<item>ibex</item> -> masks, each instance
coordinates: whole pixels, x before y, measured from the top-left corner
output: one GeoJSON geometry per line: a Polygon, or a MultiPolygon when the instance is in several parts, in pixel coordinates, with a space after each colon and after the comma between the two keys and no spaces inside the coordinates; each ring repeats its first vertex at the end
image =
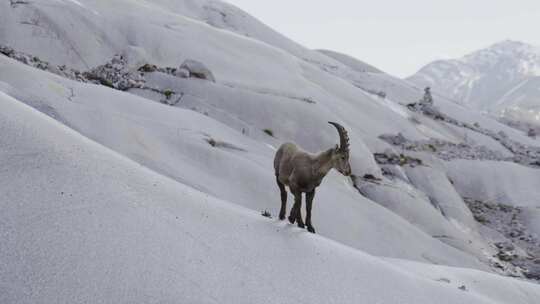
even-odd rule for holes
{"type": "Polygon", "coordinates": [[[351,170],[349,162],[349,140],[347,132],[344,127],[337,123],[333,122],[328,122],[337,128],[340,139],[340,145],[315,155],[310,154],[301,150],[293,143],[286,143],[281,146],[276,153],[274,161],[275,177],[281,193],[281,207],[279,215],[280,220],[284,220],[286,212],[287,193],[285,187],[287,185],[294,196],[295,201],[288,218],[292,225],[296,221],[299,227],[304,228],[305,226],[301,216],[302,193],[306,193],[306,224],[309,232],[316,233],[311,221],[311,215],[312,205],[316,187],[320,185],[323,179],[332,168],[347,176],[351,176],[351,170]]]}

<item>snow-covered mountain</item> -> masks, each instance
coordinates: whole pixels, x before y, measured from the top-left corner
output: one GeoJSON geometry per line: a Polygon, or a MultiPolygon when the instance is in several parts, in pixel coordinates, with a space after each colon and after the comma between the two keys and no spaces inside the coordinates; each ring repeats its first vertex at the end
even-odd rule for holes
{"type": "Polygon", "coordinates": [[[540,92],[538,85],[540,78],[540,48],[535,46],[515,41],[507,40],[495,44],[487,48],[474,52],[459,59],[437,61],[427,65],[414,75],[407,79],[420,86],[432,86],[436,92],[449,97],[458,103],[478,109],[492,112],[498,115],[507,115],[524,120],[537,121],[540,108],[540,92]]]}
{"type": "Polygon", "coordinates": [[[540,285],[523,280],[537,278],[539,220],[540,142],[487,116],[436,96],[437,109],[415,110],[407,106],[421,98],[422,90],[353,58],[334,52],[309,50],[272,30],[236,7],[216,0],[98,1],[0,1],[0,194],[0,274],[0,303],[166,302],[197,303],[355,303],[362,301],[386,303],[534,303],[540,296],[540,285]],[[350,132],[353,178],[347,178],[332,170],[316,193],[313,215],[318,236],[275,219],[280,203],[272,162],[277,146],[289,140],[314,153],[337,144],[337,132],[326,122],[339,121],[350,132]],[[275,217],[271,219],[259,215],[265,210],[275,217]],[[199,71],[185,70],[194,65],[199,71]]]}

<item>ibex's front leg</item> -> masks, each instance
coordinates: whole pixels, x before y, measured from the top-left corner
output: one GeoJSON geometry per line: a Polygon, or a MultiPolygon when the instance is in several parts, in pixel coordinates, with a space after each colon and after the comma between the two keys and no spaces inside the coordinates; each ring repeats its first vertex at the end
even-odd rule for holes
{"type": "Polygon", "coordinates": [[[315,233],[315,230],[313,226],[312,227],[311,217],[312,205],[315,193],[315,190],[312,191],[307,193],[306,194],[306,220],[307,230],[312,233],[315,233]]]}
{"type": "Polygon", "coordinates": [[[293,193],[295,198],[295,202],[292,209],[289,218],[289,220],[293,225],[296,220],[298,227],[302,228],[306,228],[305,227],[301,214],[302,194],[302,192],[296,191],[294,192],[293,193]]]}
{"type": "Polygon", "coordinates": [[[282,220],[284,220],[286,216],[287,195],[287,193],[284,184],[280,182],[278,178],[276,176],[276,179],[278,186],[280,190],[281,200],[281,207],[279,215],[279,219],[282,220]]]}

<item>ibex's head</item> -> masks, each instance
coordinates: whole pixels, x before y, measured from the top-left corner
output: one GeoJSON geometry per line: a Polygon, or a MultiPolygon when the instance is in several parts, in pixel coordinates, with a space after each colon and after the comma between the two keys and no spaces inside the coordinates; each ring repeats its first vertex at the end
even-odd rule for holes
{"type": "Polygon", "coordinates": [[[340,138],[340,145],[335,148],[333,156],[333,168],[340,172],[342,174],[346,176],[351,176],[351,168],[349,162],[349,138],[347,132],[344,127],[337,123],[333,122],[328,122],[337,128],[340,138]]]}

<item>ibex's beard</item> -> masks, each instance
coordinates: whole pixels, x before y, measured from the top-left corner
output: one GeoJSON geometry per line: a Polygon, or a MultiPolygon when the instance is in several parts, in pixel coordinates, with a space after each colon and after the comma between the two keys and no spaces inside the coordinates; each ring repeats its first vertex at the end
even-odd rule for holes
{"type": "Polygon", "coordinates": [[[351,174],[351,170],[349,169],[339,169],[338,172],[339,172],[343,175],[346,176],[350,176],[351,174]]]}

